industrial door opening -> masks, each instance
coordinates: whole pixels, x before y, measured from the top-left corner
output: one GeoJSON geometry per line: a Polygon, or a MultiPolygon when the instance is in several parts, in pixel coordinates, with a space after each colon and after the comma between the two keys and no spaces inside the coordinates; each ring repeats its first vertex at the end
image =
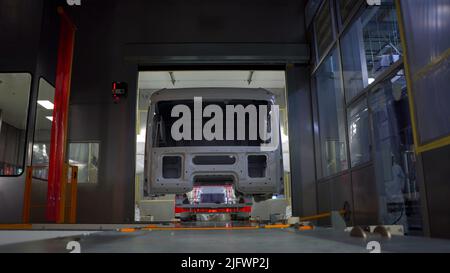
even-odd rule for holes
{"type": "Polygon", "coordinates": [[[135,222],[159,222],[177,220],[184,221],[247,221],[253,218],[262,221],[275,218],[286,219],[291,215],[290,168],[285,71],[251,70],[235,70],[211,71],[140,71],[137,100],[136,135],[135,222]],[[178,127],[178,131],[174,129],[185,114],[176,113],[177,106],[189,111],[192,124],[190,130],[183,125],[178,127]],[[262,132],[274,132],[271,138],[255,138],[253,131],[262,132]],[[261,152],[261,147],[265,147],[275,139],[279,139],[277,148],[261,152]],[[239,109],[243,111],[243,127],[239,121],[239,109]],[[276,111],[279,115],[279,122],[275,124],[273,116],[276,111]],[[172,134],[180,131],[185,138],[178,138],[172,134]],[[223,127],[211,121],[224,123],[223,127]],[[234,108],[238,112],[230,112],[230,107],[234,108]],[[208,128],[212,136],[205,134],[208,128]],[[200,127],[195,123],[200,120],[200,127]]]}

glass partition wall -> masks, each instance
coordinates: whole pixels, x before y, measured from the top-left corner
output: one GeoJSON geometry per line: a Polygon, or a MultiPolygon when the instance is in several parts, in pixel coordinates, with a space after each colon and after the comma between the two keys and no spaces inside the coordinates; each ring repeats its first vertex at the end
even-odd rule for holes
{"type": "Polygon", "coordinates": [[[25,156],[25,146],[28,116],[28,110],[32,76],[27,73],[0,73],[0,176],[20,176],[24,172],[25,156]]]}
{"type": "Polygon", "coordinates": [[[33,171],[33,178],[44,181],[48,181],[48,172],[50,152],[51,133],[54,108],[54,101],[55,89],[49,82],[42,78],[39,79],[39,89],[36,114],[36,122],[34,136],[32,160],[32,165],[36,167],[33,171]]]}
{"type": "MultiPolygon", "coordinates": [[[[350,177],[353,186],[361,182],[354,173],[363,171],[372,172],[372,182],[364,181],[364,183],[375,183],[376,192],[370,192],[371,197],[376,199],[378,218],[376,224],[403,225],[408,234],[421,234],[420,196],[416,180],[414,143],[412,133],[406,85],[403,69],[403,55],[397,18],[395,0],[382,0],[380,6],[369,6],[366,1],[345,0],[323,1],[315,17],[312,29],[315,43],[315,52],[312,78],[317,106],[318,128],[316,136],[320,157],[316,162],[318,178],[318,183],[333,183],[337,177],[350,177]]],[[[331,186],[333,196],[340,191],[331,186]]],[[[354,208],[358,209],[359,205],[354,201],[354,208]]],[[[331,196],[331,200],[338,199],[331,196]]]]}
{"type": "Polygon", "coordinates": [[[321,156],[321,170],[324,177],[333,175],[348,168],[347,157],[347,149],[345,133],[345,110],[343,94],[341,84],[342,79],[339,58],[339,52],[335,49],[330,54],[319,68],[315,74],[317,91],[319,114],[319,125],[321,132],[320,136],[321,156]]]}

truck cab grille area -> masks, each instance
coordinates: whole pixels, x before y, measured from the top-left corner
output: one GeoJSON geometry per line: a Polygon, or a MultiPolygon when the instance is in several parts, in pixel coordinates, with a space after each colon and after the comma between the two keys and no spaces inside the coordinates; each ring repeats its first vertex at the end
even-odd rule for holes
{"type": "Polygon", "coordinates": [[[234,156],[224,155],[222,156],[195,156],[193,159],[193,163],[196,165],[232,165],[236,163],[236,159],[234,156]]]}
{"type": "Polygon", "coordinates": [[[182,168],[182,158],[179,156],[164,156],[162,162],[163,160],[163,166],[162,170],[163,176],[166,179],[174,179],[181,178],[182,168]]]}
{"type": "Polygon", "coordinates": [[[249,177],[254,178],[262,178],[266,176],[267,161],[267,157],[264,155],[250,155],[252,156],[248,156],[248,173],[249,177]]]}

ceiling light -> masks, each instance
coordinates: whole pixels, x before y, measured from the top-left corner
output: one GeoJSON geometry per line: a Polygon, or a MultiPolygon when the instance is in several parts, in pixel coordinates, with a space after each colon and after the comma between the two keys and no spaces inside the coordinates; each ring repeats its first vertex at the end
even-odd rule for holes
{"type": "Polygon", "coordinates": [[[48,110],[53,110],[54,108],[54,104],[51,102],[47,100],[38,100],[37,103],[43,107],[48,110]]]}
{"type": "Polygon", "coordinates": [[[47,116],[46,118],[51,121],[53,121],[53,117],[51,116],[47,116]]]}

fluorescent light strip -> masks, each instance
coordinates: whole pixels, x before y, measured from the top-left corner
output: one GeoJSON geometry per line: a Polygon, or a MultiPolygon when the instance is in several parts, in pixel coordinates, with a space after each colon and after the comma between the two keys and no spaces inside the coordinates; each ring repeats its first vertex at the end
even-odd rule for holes
{"type": "Polygon", "coordinates": [[[54,104],[51,102],[47,100],[38,100],[37,103],[43,107],[48,110],[53,110],[54,108],[54,104]]]}

